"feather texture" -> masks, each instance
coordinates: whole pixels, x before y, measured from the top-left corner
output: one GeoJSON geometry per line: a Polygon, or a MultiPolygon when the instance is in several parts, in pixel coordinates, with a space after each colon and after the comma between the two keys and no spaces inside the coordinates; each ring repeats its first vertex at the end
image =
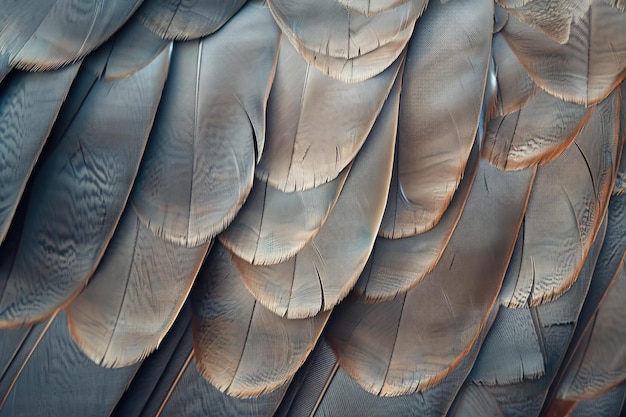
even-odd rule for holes
{"type": "Polygon", "coordinates": [[[389,68],[378,76],[359,84],[346,84],[328,77],[305,62],[288,42],[282,39],[276,75],[268,101],[267,142],[255,174],[279,190],[288,191],[305,190],[333,180],[353,159],[363,144],[379,113],[398,74],[402,59],[398,60],[389,68]]]}
{"type": "Polygon", "coordinates": [[[230,259],[230,253],[216,242],[198,279],[199,283],[192,293],[194,356],[200,372],[213,385],[229,395],[239,397],[252,397],[276,390],[285,385],[293,376],[314,346],[330,314],[325,312],[309,319],[292,320],[279,317],[259,304],[246,289],[230,259]]]}
{"type": "MultiPolygon", "coordinates": [[[[358,281],[355,288],[358,293],[363,293],[368,300],[373,301],[388,300],[418,284],[421,279],[436,266],[458,222],[470,192],[479,162],[478,141],[476,141],[470,155],[465,174],[448,208],[437,225],[428,231],[417,235],[398,239],[377,238],[369,262],[358,281]]],[[[393,206],[395,186],[397,186],[397,170],[396,175],[392,180],[390,194],[386,209],[387,214],[393,206]]]]}
{"type": "Polygon", "coordinates": [[[56,68],[79,59],[96,48],[112,35],[131,15],[141,3],[141,0],[123,0],[86,2],[69,0],[46,0],[26,5],[18,1],[3,1],[0,16],[0,54],[8,54],[11,66],[24,69],[47,69],[56,68]]]}
{"type": "Polygon", "coordinates": [[[198,38],[211,34],[220,28],[245,4],[246,0],[201,0],[192,2],[176,0],[145,0],[136,14],[147,28],[161,37],[168,39],[185,40],[198,38]]]}
{"type": "Polygon", "coordinates": [[[416,286],[392,301],[368,304],[361,300],[350,299],[335,314],[329,330],[329,341],[345,371],[367,390],[375,394],[396,395],[408,393],[434,385],[453,370],[462,359],[478,336],[499,291],[521,222],[534,173],[533,169],[514,173],[500,172],[483,161],[479,166],[477,175],[461,218],[437,266],[416,286]],[[472,244],[473,236],[482,235],[480,248],[472,244]],[[513,195],[507,192],[511,189],[521,190],[513,195]],[[484,259],[490,259],[487,269],[484,259]],[[483,205],[483,201],[490,201],[488,206],[483,205]]]}
{"type": "Polygon", "coordinates": [[[0,300],[0,322],[5,325],[23,323],[41,318],[68,301],[85,284],[101,257],[124,207],[152,124],[165,79],[169,61],[168,50],[164,52],[144,69],[125,79],[111,83],[100,81],[93,86],[60,142],[45,162],[34,181],[25,223],[14,260],[4,259],[0,267],[0,281],[5,285],[0,300]],[[106,105],[110,110],[104,116],[99,110],[106,105]]]}
{"type": "Polygon", "coordinates": [[[350,165],[333,181],[308,190],[285,193],[260,180],[255,180],[253,188],[244,205],[232,223],[219,237],[221,242],[235,255],[248,263],[259,265],[275,264],[283,262],[295,255],[317,234],[335,205],[350,170],[350,165]]]}
{"type": "Polygon", "coordinates": [[[251,3],[216,34],[203,40],[177,44],[172,57],[173,63],[155,125],[140,169],[132,198],[132,203],[140,218],[157,236],[177,244],[191,247],[203,244],[227,226],[243,204],[252,186],[255,160],[255,138],[262,142],[264,136],[265,103],[274,71],[278,32],[267,9],[251,3]]]}
{"type": "Polygon", "coordinates": [[[0,242],[3,241],[31,172],[52,127],[62,103],[77,72],[80,65],[76,64],[57,71],[30,74],[17,71],[3,86],[0,101],[0,179],[0,242]]]}
{"type": "Polygon", "coordinates": [[[233,262],[238,268],[247,287],[259,302],[278,315],[293,318],[309,317],[332,308],[352,289],[371,252],[383,213],[391,177],[401,83],[397,80],[372,130],[351,169],[341,194],[327,221],[316,236],[294,257],[281,264],[266,266],[249,265],[244,261],[233,258],[233,262]],[[372,170],[371,166],[376,166],[377,170],[372,170]]]}
{"type": "Polygon", "coordinates": [[[29,356],[24,358],[14,383],[0,399],[1,403],[11,405],[0,408],[0,416],[29,415],[36,415],[44,411],[51,415],[65,415],[98,416],[109,413],[113,408],[136,371],[136,366],[119,369],[104,369],[92,362],[74,345],[67,328],[63,313],[61,313],[50,323],[38,325],[45,326],[29,356]],[[31,396],[33,389],[40,393],[35,397],[31,396]],[[54,390],[48,389],[52,383],[54,390]]]}
{"type": "Polygon", "coordinates": [[[564,100],[588,105],[601,101],[626,77],[626,13],[618,11],[603,0],[594,0],[591,6],[584,16],[572,23],[568,42],[562,45],[531,27],[522,23],[514,17],[510,17],[502,32],[509,44],[532,79],[543,89],[564,100]]]}
{"type": "MultiPolygon", "coordinates": [[[[393,43],[396,44],[390,51],[377,55],[377,69],[373,76],[391,65],[401,52],[409,38],[410,34],[403,33],[405,29],[412,27],[425,8],[427,1],[421,0],[407,1],[373,15],[365,15],[351,10],[336,0],[270,0],[268,4],[277,23],[286,37],[310,64],[315,66],[323,72],[327,72],[324,58],[318,63],[317,56],[349,60],[364,56],[393,43]]],[[[372,62],[365,59],[366,63],[372,62]]]]}
{"type": "Polygon", "coordinates": [[[125,211],[101,262],[86,288],[67,308],[67,318],[71,335],[83,352],[99,365],[109,367],[120,367],[133,364],[144,358],[158,346],[181,309],[207,252],[210,243],[192,248],[182,247],[159,239],[139,221],[130,205],[125,211]]]}
{"type": "Polygon", "coordinates": [[[414,36],[408,47],[401,103],[398,137],[398,196],[392,200],[394,211],[384,218],[381,235],[388,238],[406,237],[430,229],[439,221],[450,201],[461,179],[478,127],[490,55],[493,3],[487,0],[478,2],[465,0],[445,3],[433,2],[418,22],[414,36]],[[396,216],[402,220],[396,223],[396,216]]]}
{"type": "Polygon", "coordinates": [[[171,43],[167,40],[159,37],[147,29],[134,16],[127,24],[123,26],[115,37],[113,50],[108,60],[104,74],[106,80],[111,81],[116,79],[125,78],[146,66],[156,58],[162,50],[171,43]]]}
{"type": "Polygon", "coordinates": [[[516,287],[509,300],[504,303],[508,306],[535,305],[556,298],[572,285],[585,259],[606,211],[614,177],[613,172],[617,156],[615,151],[618,141],[618,114],[619,110],[618,95],[614,94],[595,107],[588,121],[574,141],[557,159],[538,168],[524,224],[524,254],[518,275],[516,287]]]}

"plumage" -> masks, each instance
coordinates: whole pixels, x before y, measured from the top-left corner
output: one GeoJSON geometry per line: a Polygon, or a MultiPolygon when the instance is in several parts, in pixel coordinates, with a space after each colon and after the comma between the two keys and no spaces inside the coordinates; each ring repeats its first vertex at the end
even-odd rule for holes
{"type": "Polygon", "coordinates": [[[4,239],[18,203],[34,165],[41,151],[72,82],[80,65],[75,64],[56,71],[36,73],[15,72],[10,80],[6,81],[3,87],[0,105],[0,134],[2,138],[0,155],[2,155],[0,166],[0,242],[4,239]]]}
{"type": "Polygon", "coordinates": [[[136,14],[148,29],[163,38],[168,39],[185,40],[198,38],[211,34],[220,28],[245,4],[246,0],[204,0],[188,2],[173,0],[144,0],[142,5],[136,14]]]}
{"type": "Polygon", "coordinates": [[[390,238],[404,237],[423,232],[431,228],[438,222],[449,203],[461,179],[478,127],[490,55],[493,3],[486,0],[481,2],[461,1],[442,3],[436,1],[431,3],[421,18],[407,50],[407,59],[404,71],[398,131],[398,193],[395,215],[388,216],[382,229],[382,236],[390,238]],[[395,222],[397,216],[401,221],[395,222]]]}
{"type": "Polygon", "coordinates": [[[100,80],[91,89],[61,140],[45,161],[33,182],[25,222],[14,259],[3,258],[0,268],[0,280],[3,290],[0,299],[0,323],[5,326],[29,322],[40,319],[65,303],[81,289],[95,268],[105,249],[120,216],[135,176],[154,117],[169,63],[169,55],[165,50],[159,57],[142,70],[125,79],[109,83],[100,80]],[[109,106],[111,110],[102,118],[97,109],[104,105],[109,106]]]}
{"type": "Polygon", "coordinates": [[[334,179],[353,159],[363,144],[379,113],[399,72],[402,59],[398,60],[380,75],[358,84],[347,84],[330,78],[305,62],[282,36],[275,79],[267,103],[267,140],[255,172],[257,176],[282,191],[300,191],[321,185],[334,179]]]}
{"type": "Polygon", "coordinates": [[[626,23],[626,13],[618,11],[603,0],[594,0],[591,6],[581,18],[572,22],[569,39],[566,44],[559,44],[534,28],[522,23],[513,16],[510,17],[502,32],[509,45],[533,80],[543,89],[564,100],[588,105],[602,101],[626,77],[626,23]]]}
{"type": "Polygon", "coordinates": [[[320,186],[308,190],[292,192],[283,192],[260,180],[256,180],[251,192],[241,210],[228,228],[219,235],[220,241],[235,255],[248,263],[258,265],[270,265],[284,262],[298,253],[319,231],[333,208],[342,189],[350,169],[350,164],[333,180],[320,186]]]}
{"type": "Polygon", "coordinates": [[[192,320],[194,344],[194,356],[200,371],[210,383],[229,395],[243,398],[256,396],[279,389],[293,376],[314,346],[329,316],[328,312],[306,319],[292,320],[280,317],[260,305],[245,288],[227,250],[216,242],[199,277],[199,283],[192,293],[192,320]]]}
{"type": "Polygon", "coordinates": [[[164,93],[164,98],[140,169],[131,201],[140,218],[155,234],[171,242],[191,247],[203,244],[226,227],[243,204],[252,186],[256,148],[261,149],[264,135],[265,102],[274,71],[278,33],[266,8],[251,3],[214,37],[177,44],[172,56],[172,69],[164,93]],[[264,28],[260,35],[252,23],[264,28]],[[232,53],[236,45],[247,45],[237,49],[237,54],[232,53]],[[249,64],[255,71],[245,71],[249,64]]]}
{"type": "Polygon", "coordinates": [[[565,149],[557,159],[538,168],[524,222],[524,242],[523,255],[515,289],[505,304],[510,306],[536,305],[556,298],[572,285],[585,259],[606,211],[610,194],[616,155],[615,148],[618,142],[617,113],[619,106],[617,94],[613,94],[594,109],[588,121],[570,146],[565,149]],[[580,169],[572,170],[565,178],[563,167],[579,164],[580,169]]]}
{"type": "MultiPolygon", "coordinates": [[[[324,72],[324,66],[317,62],[317,56],[324,55],[333,58],[351,59],[365,55],[396,41],[401,33],[406,29],[413,26],[426,7],[427,1],[421,0],[413,0],[397,4],[397,6],[373,15],[365,15],[349,9],[336,0],[272,0],[267,2],[277,23],[288,40],[302,55],[308,62],[324,72]]],[[[402,42],[394,48],[395,52],[387,54],[375,75],[389,66],[397,58],[409,38],[402,36],[402,42]]]]}
{"type": "Polygon", "coordinates": [[[317,235],[293,257],[282,263],[270,266],[251,265],[233,256],[233,262],[240,272],[247,287],[259,302],[278,315],[293,318],[311,317],[321,311],[328,311],[343,299],[353,287],[371,252],[383,213],[390,182],[396,133],[400,86],[401,81],[397,80],[373,128],[353,164],[337,202],[317,235]],[[371,166],[377,166],[377,172],[371,171],[371,166]]]}
{"type": "Polygon", "coordinates": [[[0,328],[0,415],[139,416],[448,416],[549,417],[621,414],[625,395],[621,299],[613,292],[626,249],[624,174],[626,45],[625,0],[134,0],[130,1],[48,0],[37,3],[0,0],[0,328]]]}
{"type": "Polygon", "coordinates": [[[171,42],[156,35],[145,28],[137,18],[133,17],[128,23],[121,28],[114,40],[114,47],[111,55],[108,59],[104,74],[107,81],[124,78],[143,68],[155,59],[162,50],[169,46],[171,42]]]}
{"type": "Polygon", "coordinates": [[[211,243],[189,248],[161,240],[150,231],[139,220],[131,207],[127,207],[103,258],[88,285],[68,307],[66,311],[68,324],[73,338],[86,355],[97,364],[108,367],[121,367],[136,363],[155,349],[168,331],[183,305],[211,243]]]}
{"type": "Polygon", "coordinates": [[[140,4],[140,0],[126,1],[122,0],[87,2],[79,2],[71,0],[47,0],[26,5],[21,2],[12,0],[3,0],[0,15],[0,53],[8,55],[11,66],[23,69],[33,69],[38,70],[55,68],[76,61],[99,46],[118,29],[127,20],[140,4]]]}
{"type": "MultiPolygon", "coordinates": [[[[0,416],[25,415],[36,415],[43,411],[51,415],[73,415],[96,416],[106,414],[112,410],[136,371],[137,365],[120,369],[111,369],[100,367],[88,359],[73,343],[69,336],[64,314],[61,313],[49,322],[37,325],[44,327],[35,345],[31,347],[29,354],[26,358],[21,358],[19,371],[14,383],[0,398],[0,416]],[[41,394],[35,396],[30,394],[35,390],[41,394]]],[[[15,330],[1,330],[6,333],[15,330]]]]}
{"type": "MultiPolygon", "coordinates": [[[[449,206],[436,226],[426,232],[412,236],[396,239],[389,239],[378,236],[367,265],[357,283],[355,289],[357,293],[362,293],[368,299],[374,301],[388,300],[418,284],[420,280],[436,266],[456,226],[465,206],[479,163],[478,141],[476,141],[469,157],[464,176],[449,206]]],[[[394,206],[397,181],[397,160],[395,170],[385,214],[389,214],[390,208],[394,206]]]]}
{"type": "Polygon", "coordinates": [[[418,285],[391,301],[367,304],[363,300],[353,299],[343,304],[331,323],[329,341],[343,369],[363,387],[374,394],[395,395],[410,393],[434,385],[450,373],[468,351],[484,325],[501,285],[520,225],[534,173],[532,169],[511,173],[498,171],[483,161],[479,167],[462,216],[437,266],[418,285]],[[480,230],[481,246],[472,245],[472,236],[480,230]],[[507,193],[508,189],[518,189],[516,194],[507,193]],[[486,199],[492,203],[488,206],[480,204],[486,199]],[[487,269],[484,259],[490,261],[487,269]]]}

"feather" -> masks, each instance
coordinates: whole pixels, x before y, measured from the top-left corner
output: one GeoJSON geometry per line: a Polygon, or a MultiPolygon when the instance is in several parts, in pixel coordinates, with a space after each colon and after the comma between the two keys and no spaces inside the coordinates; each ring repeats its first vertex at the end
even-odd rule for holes
{"type": "MultiPolygon", "coordinates": [[[[604,230],[601,230],[577,281],[571,289],[558,299],[535,307],[527,307],[523,309],[512,309],[501,307],[495,323],[487,337],[472,372],[457,397],[454,408],[459,416],[482,416],[486,415],[509,416],[538,416],[545,398],[558,369],[576,324],[576,320],[588,288],[601,244],[604,230]],[[505,319],[517,318],[515,326],[530,327],[533,335],[520,331],[519,327],[503,329],[505,319]],[[529,311],[531,323],[525,324],[519,321],[525,315],[524,311],[529,311]]],[[[511,278],[510,270],[519,267],[519,259],[511,263],[505,282],[511,278]]],[[[520,252],[520,242],[517,243],[516,252],[520,252]]]]}
{"type": "Polygon", "coordinates": [[[401,38],[402,42],[394,48],[395,52],[386,54],[386,59],[378,65],[381,71],[393,63],[408,40],[409,36],[398,36],[407,28],[413,26],[428,2],[422,0],[408,1],[379,13],[367,16],[357,12],[353,12],[335,0],[270,0],[268,4],[277,23],[289,41],[310,64],[325,72],[324,65],[317,64],[317,55],[324,55],[333,58],[351,59],[365,55],[385,46],[401,38]]]}
{"type": "MultiPolygon", "coordinates": [[[[589,416],[600,417],[618,417],[623,406],[626,394],[626,383],[622,383],[608,392],[600,396],[577,401],[569,412],[568,417],[585,417],[589,416]]],[[[548,414],[546,417],[550,417],[548,414]]]]}
{"type": "Polygon", "coordinates": [[[401,99],[398,138],[398,182],[403,202],[402,209],[415,220],[399,225],[395,224],[391,233],[385,232],[391,228],[386,227],[382,235],[389,238],[404,237],[423,232],[431,228],[439,221],[450,201],[461,179],[478,127],[490,55],[493,7],[493,2],[486,0],[480,2],[466,0],[445,3],[433,2],[418,22],[415,34],[408,46],[407,61],[403,76],[404,83],[401,99]]]}
{"type": "Polygon", "coordinates": [[[11,70],[11,67],[9,63],[9,58],[8,54],[4,54],[0,51],[0,84],[11,70]]]}
{"type": "Polygon", "coordinates": [[[510,46],[530,76],[542,89],[564,100],[587,105],[599,102],[608,96],[611,92],[626,76],[626,14],[613,8],[603,0],[594,0],[592,5],[583,17],[573,22],[571,27],[569,41],[562,45],[511,16],[502,32],[510,46]]]}
{"type": "Polygon", "coordinates": [[[117,402],[136,371],[136,366],[119,369],[108,369],[99,367],[83,355],[73,343],[68,331],[63,312],[50,322],[37,326],[45,326],[36,343],[23,361],[12,385],[0,399],[0,416],[29,415],[68,415],[95,416],[108,415],[117,402]],[[34,391],[39,395],[33,396],[34,391]]]}
{"type": "Polygon", "coordinates": [[[185,40],[203,37],[215,32],[223,26],[244,4],[247,0],[202,0],[193,2],[176,0],[145,0],[136,14],[148,29],[161,37],[168,39],[185,40]]]}
{"type": "Polygon", "coordinates": [[[520,110],[515,111],[504,116],[498,116],[491,119],[488,125],[483,149],[483,153],[493,165],[501,169],[523,169],[535,164],[542,164],[560,156],[564,149],[569,146],[590,117],[592,110],[584,106],[574,103],[565,102],[541,90],[529,99],[520,110]]]}
{"type": "Polygon", "coordinates": [[[112,35],[131,15],[140,4],[141,0],[124,1],[120,0],[108,1],[79,2],[71,0],[44,0],[36,3],[24,4],[18,1],[3,1],[0,17],[0,54],[9,54],[11,66],[23,69],[45,70],[59,67],[68,63],[76,61],[96,48],[112,35]]]}
{"type": "Polygon", "coordinates": [[[605,297],[580,340],[560,384],[557,395],[558,401],[572,401],[599,396],[607,392],[623,382],[626,378],[624,339],[626,335],[624,331],[624,317],[622,313],[626,291],[626,261],[624,257],[607,292],[605,297]]]}
{"type": "Polygon", "coordinates": [[[190,321],[191,317],[191,310],[189,303],[185,303],[169,331],[159,346],[159,349],[145,359],[140,365],[132,381],[117,404],[111,415],[113,417],[127,417],[145,415],[155,416],[178,380],[179,375],[187,362],[192,350],[191,329],[190,321]]]}
{"type": "Polygon", "coordinates": [[[290,44],[282,39],[275,79],[268,101],[267,140],[264,151],[256,168],[256,176],[282,191],[299,191],[315,187],[332,180],[351,162],[361,147],[374,123],[398,74],[402,59],[397,60],[392,66],[376,77],[358,84],[347,84],[328,77],[306,63],[297,53],[290,44]]]}
{"type": "Polygon", "coordinates": [[[530,99],[540,90],[532,80],[511,49],[502,34],[498,33],[493,36],[492,50],[497,76],[497,115],[504,116],[510,113],[521,110],[530,99]]]}
{"type": "MultiPolygon", "coordinates": [[[[366,16],[374,15],[397,7],[413,0],[337,0],[339,4],[343,5],[347,10],[362,14],[366,16]]],[[[423,8],[425,8],[428,0],[418,0],[423,2],[424,4],[423,8]]]]}
{"type": "MultiPolygon", "coordinates": [[[[616,177],[613,192],[613,194],[622,194],[626,193],[626,147],[622,144],[622,149],[619,166],[617,169],[616,177]]],[[[619,91],[621,96],[620,115],[621,142],[626,142],[626,84],[622,83],[619,91]]]]}
{"type": "Polygon", "coordinates": [[[335,313],[329,329],[329,341],[345,371],[368,391],[380,395],[396,395],[409,393],[434,385],[453,370],[466,354],[484,326],[501,284],[515,241],[527,201],[534,170],[511,172],[498,171],[485,162],[481,162],[464,211],[454,232],[436,267],[418,285],[391,301],[367,305],[363,300],[348,299],[335,313]],[[480,236],[481,245],[475,245],[480,236]],[[508,193],[513,188],[517,193],[508,193]]]}
{"type": "Polygon", "coordinates": [[[130,205],[125,211],[99,266],[87,286],[69,306],[66,313],[71,335],[84,353],[98,365],[108,367],[121,367],[136,363],[144,358],[158,346],[181,309],[211,243],[191,248],[182,247],[163,241],[150,232],[138,219],[130,205]]]}
{"type": "Polygon", "coordinates": [[[7,231],[34,165],[41,151],[63,102],[76,75],[79,65],[75,64],[60,70],[37,74],[31,74],[17,71],[3,84],[0,99],[0,179],[0,243],[4,240],[7,231]]]}
{"type": "Polygon", "coordinates": [[[536,305],[556,298],[572,285],[585,259],[605,213],[612,187],[618,138],[617,117],[619,106],[616,93],[596,106],[588,121],[570,146],[555,160],[539,167],[525,217],[523,258],[516,282],[516,286],[509,299],[503,302],[507,306],[536,305]]]}
{"type": "Polygon", "coordinates": [[[0,265],[0,282],[4,283],[4,290],[0,300],[0,321],[3,325],[30,322],[41,318],[70,300],[81,288],[92,273],[102,255],[125,204],[152,124],[165,79],[169,61],[168,51],[164,51],[154,62],[132,76],[114,83],[98,82],[91,90],[63,138],[41,168],[34,182],[24,225],[15,257],[0,265]],[[110,110],[104,115],[98,111],[104,107],[110,110]]]}
{"type": "Polygon", "coordinates": [[[570,34],[570,27],[573,21],[579,20],[590,7],[591,0],[561,0],[557,1],[549,0],[534,0],[520,7],[509,8],[508,11],[520,21],[535,28],[555,41],[564,44],[569,40],[570,34]]]}
{"type": "Polygon", "coordinates": [[[198,285],[192,292],[194,355],[199,370],[210,383],[228,395],[244,398],[256,396],[282,388],[293,376],[314,346],[330,314],[325,312],[309,319],[292,320],[279,317],[259,304],[246,289],[230,259],[228,251],[216,242],[198,279],[198,285]]]}
{"type": "MultiPolygon", "coordinates": [[[[478,141],[475,141],[472,152],[469,158],[464,177],[449,206],[437,225],[428,231],[417,235],[398,239],[377,238],[367,266],[358,281],[355,288],[358,293],[363,293],[369,301],[386,301],[411,288],[418,283],[429,272],[434,268],[441,256],[458,222],[468,197],[477,170],[479,158],[478,141]]],[[[397,192],[397,171],[395,171],[396,176],[392,178],[390,194],[385,213],[389,214],[395,200],[392,193],[397,192]]]]}
{"type": "Polygon", "coordinates": [[[262,143],[264,135],[265,105],[274,71],[278,32],[267,9],[250,3],[219,32],[202,40],[176,44],[172,59],[172,67],[150,139],[138,176],[131,201],[140,218],[157,236],[174,243],[191,247],[203,244],[227,226],[243,204],[252,186],[255,160],[255,138],[262,143]]]}
{"type": "Polygon", "coordinates": [[[281,264],[269,266],[254,266],[236,258],[232,260],[240,272],[247,287],[259,302],[278,315],[293,318],[309,317],[332,308],[347,295],[354,285],[370,254],[381,220],[387,199],[392,169],[401,81],[397,80],[366,142],[356,158],[337,202],[328,219],[319,232],[296,256],[281,264]]]}
{"type": "MultiPolygon", "coordinates": [[[[334,375],[318,405],[318,411],[314,416],[326,416],[345,415],[348,409],[351,416],[385,417],[390,415],[405,416],[436,417],[447,415],[453,400],[470,370],[482,343],[484,336],[489,325],[487,324],[469,351],[449,375],[437,385],[412,394],[390,397],[382,397],[376,396],[364,390],[339,367],[334,375]]],[[[486,322],[491,323],[493,318],[491,312],[486,322]]]]}
{"type": "Polygon", "coordinates": [[[493,33],[496,34],[502,30],[506,23],[508,19],[508,11],[502,7],[496,2],[494,4],[494,24],[493,33]]]}
{"type": "Polygon", "coordinates": [[[413,33],[415,24],[411,24],[400,32],[393,40],[385,44],[370,52],[351,58],[339,58],[319,53],[301,48],[299,51],[307,62],[311,63],[321,72],[334,79],[348,83],[358,83],[369,79],[378,75],[390,66],[390,63],[400,56],[413,33]]]}
{"type": "Polygon", "coordinates": [[[307,190],[288,193],[279,190],[261,180],[256,180],[251,192],[242,208],[230,226],[219,235],[220,241],[236,256],[249,263],[259,265],[269,265],[284,262],[298,253],[319,231],[333,208],[342,189],[350,168],[349,164],[337,178],[323,185],[307,190]]]}
{"type": "Polygon", "coordinates": [[[130,75],[143,68],[155,59],[171,42],[159,37],[145,28],[137,18],[133,17],[127,24],[122,27],[115,38],[111,55],[108,60],[104,74],[106,81],[110,81],[127,77],[130,75]]]}

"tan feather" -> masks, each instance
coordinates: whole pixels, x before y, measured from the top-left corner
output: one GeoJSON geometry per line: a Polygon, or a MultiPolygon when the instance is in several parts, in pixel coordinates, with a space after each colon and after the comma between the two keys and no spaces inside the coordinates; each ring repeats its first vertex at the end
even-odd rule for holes
{"type": "Polygon", "coordinates": [[[305,190],[333,180],[353,159],[363,144],[387,97],[403,60],[399,59],[389,68],[376,77],[358,84],[349,84],[330,78],[306,63],[290,44],[283,39],[281,43],[278,65],[268,104],[267,139],[265,148],[256,170],[256,175],[282,191],[305,190]]]}
{"type": "Polygon", "coordinates": [[[493,2],[486,0],[480,2],[463,0],[443,4],[437,1],[432,3],[417,24],[414,36],[408,47],[401,104],[398,137],[398,181],[404,203],[402,207],[414,220],[400,224],[385,222],[381,235],[390,238],[406,237],[430,229],[439,221],[450,201],[461,179],[478,127],[489,62],[493,21],[493,2]]]}
{"type": "Polygon", "coordinates": [[[520,21],[535,28],[557,42],[564,44],[569,40],[571,23],[579,20],[587,11],[590,6],[591,0],[534,0],[520,7],[509,8],[508,11],[520,21]]]}
{"type": "Polygon", "coordinates": [[[232,260],[239,270],[245,283],[259,302],[277,314],[291,318],[299,318],[312,316],[323,310],[329,310],[342,300],[353,287],[371,252],[384,210],[391,177],[400,92],[400,80],[397,81],[367,140],[353,164],[345,184],[335,206],[317,235],[294,257],[281,264],[266,266],[251,265],[236,258],[232,260]]]}
{"type": "Polygon", "coordinates": [[[230,259],[228,251],[216,242],[199,277],[199,284],[192,293],[194,356],[199,369],[205,378],[219,389],[232,396],[249,397],[272,391],[280,387],[290,379],[302,364],[314,346],[329,316],[328,312],[309,319],[292,320],[279,317],[259,304],[246,289],[230,259]]]}
{"type": "Polygon", "coordinates": [[[349,299],[336,310],[329,328],[328,339],[343,369],[367,391],[380,395],[397,395],[410,393],[434,385],[452,371],[463,358],[480,332],[497,297],[516,238],[526,205],[534,170],[504,172],[492,167],[485,161],[481,161],[475,181],[458,224],[436,268],[413,288],[391,301],[369,304],[362,300],[349,299]]]}
{"type": "Polygon", "coordinates": [[[255,160],[255,137],[260,150],[265,133],[265,105],[275,67],[275,57],[279,33],[267,8],[250,3],[219,32],[202,40],[176,44],[172,59],[172,69],[165,89],[164,96],[136,182],[132,202],[140,218],[155,234],[171,242],[190,247],[202,244],[227,227],[243,204],[252,186],[255,160]]]}
{"type": "Polygon", "coordinates": [[[559,156],[571,143],[587,121],[592,111],[587,107],[574,103],[565,102],[541,90],[529,99],[520,110],[515,111],[504,116],[495,117],[489,121],[486,132],[483,149],[483,154],[492,164],[501,169],[523,169],[532,165],[545,163],[559,156]]]}

